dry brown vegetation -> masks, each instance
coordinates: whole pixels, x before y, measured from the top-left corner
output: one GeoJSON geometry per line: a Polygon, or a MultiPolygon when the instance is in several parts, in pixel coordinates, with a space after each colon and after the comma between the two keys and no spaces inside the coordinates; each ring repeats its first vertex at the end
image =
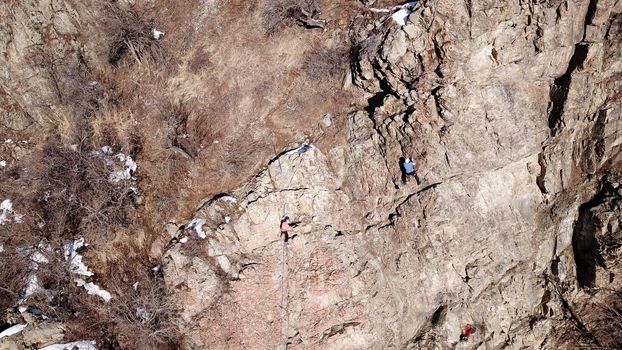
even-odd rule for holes
{"type": "Polygon", "coordinates": [[[267,3],[262,12],[262,21],[267,36],[273,35],[284,28],[289,26],[296,25],[315,27],[321,27],[318,25],[313,26],[313,20],[319,20],[318,17],[321,11],[320,1],[316,0],[275,0],[267,3]]]}
{"type": "MultiPolygon", "coordinates": [[[[328,112],[336,116],[349,109],[345,92],[335,92],[346,66],[347,27],[336,27],[331,17],[349,24],[348,16],[319,12],[330,2],[317,0],[260,1],[257,5],[235,0],[216,10],[171,0],[152,2],[105,2],[91,0],[69,1],[80,14],[80,35],[56,35],[51,25],[41,29],[45,44],[29,47],[24,60],[50,83],[50,97],[38,102],[48,114],[38,115],[25,103],[19,107],[33,114],[36,126],[10,137],[32,140],[28,146],[21,146],[23,154],[0,173],[0,200],[9,197],[25,220],[0,226],[0,242],[4,248],[0,260],[0,308],[16,306],[30,275],[36,274],[42,287],[50,292],[32,294],[27,303],[50,317],[66,323],[68,340],[81,339],[87,334],[104,348],[121,349],[177,348],[180,341],[176,313],[161,276],[152,272],[150,267],[160,263],[160,256],[149,251],[154,241],[168,238],[161,227],[167,222],[188,220],[200,199],[232,189],[254,174],[273,154],[298,141],[328,112]],[[90,245],[81,252],[94,274],[93,281],[114,295],[108,304],[77,286],[63,253],[64,245],[82,236],[90,245]],[[131,156],[139,165],[133,181],[110,182],[113,165],[93,152],[104,146],[131,156]],[[30,258],[17,248],[44,246],[49,262],[34,269],[30,258]],[[335,31],[328,36],[321,30],[307,30],[326,18],[335,31]],[[153,27],[167,32],[160,41],[151,36],[153,27]],[[131,286],[139,281],[137,291],[131,286]]],[[[209,260],[201,244],[185,253],[209,260]]],[[[15,149],[0,145],[2,159],[10,159],[15,149]]],[[[32,90],[45,90],[47,86],[35,86],[32,90]]]]}
{"type": "MultiPolygon", "coordinates": [[[[174,349],[179,347],[180,339],[177,316],[177,310],[174,302],[168,294],[161,275],[154,273],[141,273],[137,271],[150,271],[145,267],[139,270],[133,270],[119,266],[115,271],[111,271],[105,285],[114,296],[110,304],[103,305],[98,299],[90,298],[87,307],[94,311],[97,322],[88,328],[98,327],[107,329],[106,337],[110,338],[112,334],[113,343],[117,343],[120,348],[128,349],[133,348],[149,349],[166,348],[174,349]]],[[[87,329],[76,329],[76,337],[81,336],[87,329]]],[[[78,318],[76,326],[84,325],[82,318],[78,318]]]]}
{"type": "Polygon", "coordinates": [[[117,226],[126,227],[131,225],[136,215],[133,198],[135,195],[129,181],[111,182],[109,176],[114,170],[113,164],[108,164],[105,157],[92,153],[91,148],[81,147],[74,150],[52,144],[45,147],[40,162],[42,168],[39,177],[41,186],[38,192],[37,204],[45,230],[41,233],[50,236],[45,237],[52,242],[63,238],[74,237],[82,233],[88,233],[89,238],[96,239],[106,239],[108,234],[115,230],[117,226]]]}
{"type": "Polygon", "coordinates": [[[348,67],[349,60],[348,51],[342,47],[336,48],[325,48],[310,52],[310,53],[304,65],[305,74],[311,79],[320,83],[327,83],[341,77],[348,67]]]}
{"type": "Polygon", "coordinates": [[[0,286],[0,310],[4,310],[15,305],[18,301],[22,292],[26,285],[30,263],[30,261],[28,257],[18,254],[14,246],[4,243],[3,247],[4,251],[1,253],[2,268],[0,268],[0,280],[2,283],[0,286]]]}

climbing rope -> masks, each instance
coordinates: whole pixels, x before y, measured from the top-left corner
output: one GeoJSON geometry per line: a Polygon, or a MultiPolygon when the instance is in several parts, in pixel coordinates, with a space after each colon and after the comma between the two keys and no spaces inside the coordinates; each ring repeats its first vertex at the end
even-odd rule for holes
{"type": "MultiPolygon", "coordinates": [[[[283,345],[286,350],[287,348],[288,340],[287,333],[289,329],[290,322],[288,308],[289,298],[288,277],[289,271],[287,261],[288,260],[287,243],[283,240],[281,240],[282,244],[282,263],[281,286],[282,297],[281,300],[281,308],[284,312],[282,330],[283,338],[283,345]]],[[[287,184],[286,188],[289,188],[294,177],[297,173],[298,169],[296,167],[287,184]]],[[[285,203],[282,204],[280,215],[281,221],[285,215],[285,203]]],[[[281,174],[284,172],[281,165],[280,158],[276,158],[279,163],[279,169],[281,174]]],[[[279,235],[280,233],[280,226],[279,228],[279,235]]]]}
{"type": "Polygon", "coordinates": [[[288,306],[289,298],[287,278],[286,274],[288,274],[287,261],[287,243],[283,241],[282,244],[283,249],[282,264],[282,269],[281,284],[282,294],[281,307],[284,313],[282,326],[283,342],[285,349],[287,349],[287,334],[289,327],[289,317],[288,306]]]}

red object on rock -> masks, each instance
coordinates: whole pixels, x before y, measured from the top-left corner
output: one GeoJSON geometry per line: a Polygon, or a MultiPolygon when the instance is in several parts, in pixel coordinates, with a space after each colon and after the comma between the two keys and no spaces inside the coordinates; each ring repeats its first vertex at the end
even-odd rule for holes
{"type": "Polygon", "coordinates": [[[464,327],[463,331],[463,335],[464,337],[468,337],[474,333],[475,329],[471,324],[466,324],[464,327]]]}

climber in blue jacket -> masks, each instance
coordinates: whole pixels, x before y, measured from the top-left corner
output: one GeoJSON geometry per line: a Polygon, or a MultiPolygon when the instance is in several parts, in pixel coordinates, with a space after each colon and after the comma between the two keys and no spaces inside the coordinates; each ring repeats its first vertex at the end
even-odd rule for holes
{"type": "Polygon", "coordinates": [[[412,161],[411,160],[410,158],[406,158],[402,163],[401,161],[402,178],[402,182],[405,186],[406,185],[408,176],[414,176],[418,185],[422,184],[415,170],[416,162],[412,161]]]}

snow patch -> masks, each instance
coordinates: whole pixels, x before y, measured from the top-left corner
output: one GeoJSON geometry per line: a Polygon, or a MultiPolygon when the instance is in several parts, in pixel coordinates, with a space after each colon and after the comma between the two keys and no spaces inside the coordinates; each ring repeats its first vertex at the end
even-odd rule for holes
{"type": "MultiPolygon", "coordinates": [[[[195,231],[200,238],[204,239],[206,238],[206,234],[203,229],[203,225],[205,224],[206,220],[202,219],[198,219],[194,218],[188,225],[188,228],[194,228],[195,231]]],[[[184,242],[183,242],[181,243],[186,243],[184,242]]]]}
{"type": "Polygon", "coordinates": [[[84,238],[80,238],[69,244],[65,245],[65,257],[70,263],[70,269],[72,273],[81,275],[86,276],[93,276],[92,272],[88,271],[88,266],[82,262],[83,256],[76,252],[80,248],[87,245],[85,242],[84,238]]]}
{"type": "Polygon", "coordinates": [[[5,160],[0,160],[0,167],[6,167],[7,163],[5,160]]]}
{"type": "Polygon", "coordinates": [[[0,225],[5,225],[3,224],[13,222],[17,223],[21,223],[23,216],[13,211],[13,205],[11,199],[6,199],[0,203],[0,225]]]}
{"type": "Polygon", "coordinates": [[[188,242],[188,238],[189,237],[185,236],[183,237],[178,241],[181,243],[186,243],[188,242]]]}
{"type": "Polygon", "coordinates": [[[6,144],[10,144],[13,143],[13,140],[9,138],[10,139],[6,139],[5,142],[6,144]]]}
{"type": "MultiPolygon", "coordinates": [[[[65,257],[70,263],[70,269],[71,273],[88,277],[94,275],[94,273],[88,271],[88,266],[82,261],[83,257],[76,251],[80,248],[88,245],[85,241],[83,237],[82,237],[69,244],[65,245],[65,257]]],[[[87,282],[77,277],[74,281],[78,286],[82,286],[87,290],[88,294],[99,296],[107,302],[109,302],[112,297],[110,293],[91,282],[87,282]]]]}
{"type": "Polygon", "coordinates": [[[227,223],[227,224],[231,221],[231,217],[227,216],[225,216],[224,219],[225,223],[227,223]]]}
{"type": "Polygon", "coordinates": [[[231,203],[237,203],[237,199],[235,197],[228,195],[226,196],[221,197],[217,200],[222,200],[231,203]]]}
{"type": "Polygon", "coordinates": [[[401,9],[393,14],[391,17],[397,24],[402,26],[406,24],[411,13],[411,11],[406,9],[401,9]]]}
{"type": "Polygon", "coordinates": [[[10,336],[18,333],[22,331],[27,325],[28,324],[19,324],[12,326],[0,333],[0,339],[4,337],[10,336]]]}
{"type": "Polygon", "coordinates": [[[94,157],[102,158],[107,165],[113,167],[114,169],[109,176],[109,181],[116,184],[122,180],[130,180],[137,169],[137,163],[132,158],[132,157],[123,153],[119,153],[113,156],[112,157],[113,151],[112,147],[106,145],[101,147],[101,151],[94,150],[89,153],[94,157]]]}
{"type": "Polygon", "coordinates": [[[114,183],[117,183],[122,180],[128,180],[132,178],[132,174],[137,170],[137,165],[135,161],[129,156],[122,153],[115,155],[116,159],[123,163],[122,169],[117,170],[112,172],[109,177],[109,180],[114,183]]]}
{"type": "Polygon", "coordinates": [[[139,284],[139,282],[135,282],[132,286],[135,291],[137,291],[139,284]]]}
{"type": "Polygon", "coordinates": [[[107,302],[111,300],[112,296],[109,292],[103,289],[97,285],[91,282],[87,282],[79,278],[77,278],[74,280],[77,285],[78,286],[82,286],[86,289],[88,294],[92,295],[96,295],[99,296],[107,302]]]}
{"type": "Polygon", "coordinates": [[[165,35],[165,33],[156,29],[157,28],[153,28],[151,32],[152,36],[155,40],[158,40],[165,35]]]}
{"type": "Polygon", "coordinates": [[[46,263],[48,263],[49,262],[47,258],[40,252],[39,251],[35,251],[31,256],[31,260],[37,264],[46,263]]]}
{"type": "Polygon", "coordinates": [[[142,319],[143,322],[148,322],[151,317],[151,313],[147,312],[146,309],[142,308],[136,308],[136,316],[142,319]]]}
{"type": "Polygon", "coordinates": [[[28,280],[27,285],[23,292],[23,297],[21,301],[23,301],[35,293],[43,289],[40,285],[37,276],[33,274],[28,277],[28,280]]]}
{"type": "Polygon", "coordinates": [[[79,350],[97,350],[95,341],[78,341],[70,343],[62,344],[53,344],[37,350],[72,350],[76,348],[79,350]]]}
{"type": "Polygon", "coordinates": [[[0,204],[0,209],[3,210],[11,210],[12,212],[12,204],[11,200],[7,199],[3,201],[0,204]]]}

